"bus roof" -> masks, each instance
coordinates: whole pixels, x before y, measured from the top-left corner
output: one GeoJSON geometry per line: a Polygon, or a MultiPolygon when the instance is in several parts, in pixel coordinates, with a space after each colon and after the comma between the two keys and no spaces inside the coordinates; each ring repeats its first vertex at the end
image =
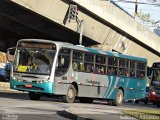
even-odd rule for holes
{"type": "Polygon", "coordinates": [[[113,52],[100,50],[93,48],[86,47],[79,45],[74,45],[70,43],[57,41],[48,40],[40,39],[22,39],[17,42],[23,41],[27,41],[30,42],[28,41],[37,42],[51,43],[55,43],[57,46],[61,47],[65,47],[73,49],[80,50],[87,52],[91,52],[92,53],[106,55],[115,57],[127,59],[140,61],[147,62],[147,59],[145,58],[138,57],[132,56],[121,54],[117,52],[113,52]]]}

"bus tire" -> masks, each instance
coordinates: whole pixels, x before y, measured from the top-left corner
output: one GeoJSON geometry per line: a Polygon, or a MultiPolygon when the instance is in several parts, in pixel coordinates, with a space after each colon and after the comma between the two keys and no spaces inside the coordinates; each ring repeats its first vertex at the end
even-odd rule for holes
{"type": "Polygon", "coordinates": [[[32,100],[39,100],[41,96],[41,94],[34,92],[29,92],[29,98],[32,100]]]}
{"type": "Polygon", "coordinates": [[[107,100],[108,105],[113,105],[113,100],[107,100]]]}
{"type": "Polygon", "coordinates": [[[152,102],[153,105],[156,105],[156,102],[152,102]]]}
{"type": "Polygon", "coordinates": [[[138,104],[139,104],[139,100],[135,100],[135,103],[138,104]]]}
{"type": "Polygon", "coordinates": [[[148,101],[143,102],[146,104],[148,104],[148,101]]]}
{"type": "Polygon", "coordinates": [[[76,94],[77,92],[74,86],[74,85],[71,84],[68,89],[67,94],[64,96],[63,97],[64,102],[69,103],[73,103],[75,99],[76,94]]]}
{"type": "Polygon", "coordinates": [[[90,98],[80,97],[79,100],[81,103],[92,103],[94,99],[95,98],[90,98]]]}
{"type": "Polygon", "coordinates": [[[123,91],[120,89],[119,88],[116,95],[116,99],[115,100],[114,99],[112,103],[114,106],[118,106],[122,104],[123,100],[123,91]]]}
{"type": "Polygon", "coordinates": [[[157,103],[157,107],[159,108],[160,107],[160,103],[157,103]]]}

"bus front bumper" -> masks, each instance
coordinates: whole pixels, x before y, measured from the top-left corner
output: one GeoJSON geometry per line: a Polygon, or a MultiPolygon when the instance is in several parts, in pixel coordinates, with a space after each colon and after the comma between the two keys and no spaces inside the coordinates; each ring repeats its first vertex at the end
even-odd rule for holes
{"type": "Polygon", "coordinates": [[[16,90],[22,91],[33,92],[44,93],[48,93],[53,94],[54,92],[54,83],[49,82],[47,81],[48,82],[39,83],[25,82],[20,82],[16,80],[10,80],[10,88],[16,90]]]}

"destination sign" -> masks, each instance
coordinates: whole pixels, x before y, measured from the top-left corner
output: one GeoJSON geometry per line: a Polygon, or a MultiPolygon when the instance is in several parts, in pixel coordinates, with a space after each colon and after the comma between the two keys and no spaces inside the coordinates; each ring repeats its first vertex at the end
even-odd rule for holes
{"type": "Polygon", "coordinates": [[[18,45],[18,47],[31,48],[36,48],[49,49],[56,49],[56,46],[54,44],[46,43],[30,42],[20,42],[18,45]]]}

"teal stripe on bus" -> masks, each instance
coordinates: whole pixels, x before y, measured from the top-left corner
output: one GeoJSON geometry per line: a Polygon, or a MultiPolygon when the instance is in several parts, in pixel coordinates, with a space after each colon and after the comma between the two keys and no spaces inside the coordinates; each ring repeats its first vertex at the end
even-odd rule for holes
{"type": "Polygon", "coordinates": [[[105,93],[105,98],[107,98],[111,91],[115,83],[116,79],[116,77],[114,76],[110,76],[110,80],[112,81],[110,84],[109,88],[106,94],[105,93]]]}

